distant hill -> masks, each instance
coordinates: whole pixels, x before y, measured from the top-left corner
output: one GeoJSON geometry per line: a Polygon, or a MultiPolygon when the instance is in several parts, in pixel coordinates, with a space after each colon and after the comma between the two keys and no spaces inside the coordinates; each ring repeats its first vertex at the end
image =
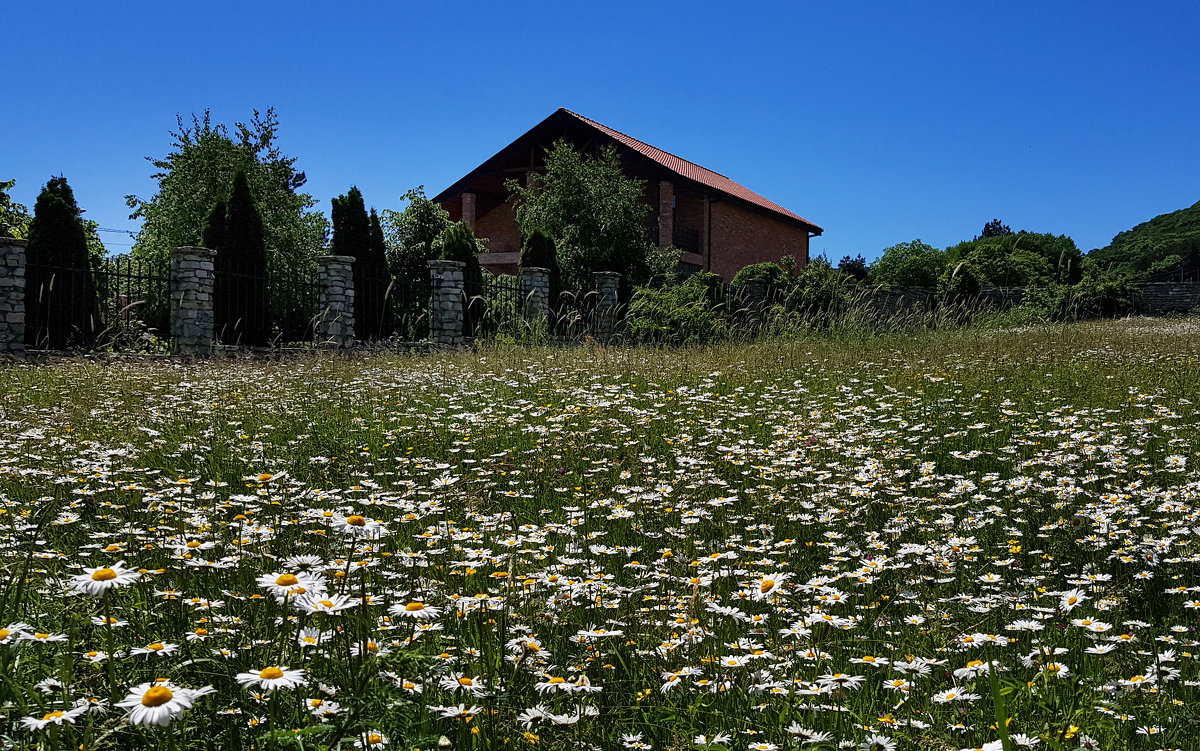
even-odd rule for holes
{"type": "Polygon", "coordinates": [[[1188,208],[1161,215],[1116,235],[1107,247],[1094,250],[1087,255],[1090,260],[1103,266],[1118,266],[1141,272],[1155,273],[1200,268],[1200,201],[1188,208]]]}

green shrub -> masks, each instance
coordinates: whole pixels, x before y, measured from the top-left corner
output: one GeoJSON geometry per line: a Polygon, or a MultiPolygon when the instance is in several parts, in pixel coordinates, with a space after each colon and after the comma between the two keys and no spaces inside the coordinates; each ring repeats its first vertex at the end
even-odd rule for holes
{"type": "Polygon", "coordinates": [[[785,276],[783,268],[778,264],[771,262],[766,262],[745,266],[736,273],[730,284],[734,287],[744,286],[748,282],[758,280],[764,281],[769,285],[778,284],[785,276]]]}
{"type": "Polygon", "coordinates": [[[711,282],[707,277],[716,275],[695,275],[683,284],[659,288],[641,287],[636,289],[626,320],[627,332],[631,339],[638,342],[669,344],[703,343],[726,338],[729,332],[722,307],[714,304],[710,298],[711,282]]]}

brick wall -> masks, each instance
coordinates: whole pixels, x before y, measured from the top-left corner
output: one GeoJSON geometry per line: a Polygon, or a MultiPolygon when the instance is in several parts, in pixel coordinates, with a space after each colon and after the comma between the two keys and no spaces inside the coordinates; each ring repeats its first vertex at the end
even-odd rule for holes
{"type": "MultiPolygon", "coordinates": [[[[488,253],[512,253],[519,252],[521,248],[521,237],[511,203],[504,202],[485,214],[476,218],[476,236],[488,238],[488,253]]],[[[516,273],[517,267],[516,263],[507,263],[499,265],[488,263],[487,254],[480,256],[481,263],[495,274],[516,273]]]]}
{"type": "MultiPolygon", "coordinates": [[[[784,255],[793,255],[799,268],[807,264],[809,240],[806,229],[773,218],[763,213],[740,206],[728,199],[711,204],[711,219],[712,271],[729,280],[744,266],[764,262],[778,262],[784,255]]],[[[701,248],[701,254],[707,257],[707,248],[701,248]]]]}

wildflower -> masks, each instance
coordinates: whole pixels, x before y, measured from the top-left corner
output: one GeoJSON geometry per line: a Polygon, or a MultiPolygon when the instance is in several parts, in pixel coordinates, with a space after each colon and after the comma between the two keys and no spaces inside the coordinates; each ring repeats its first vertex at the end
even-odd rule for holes
{"type": "Polygon", "coordinates": [[[419,601],[415,601],[402,605],[398,604],[394,605],[389,608],[389,613],[399,616],[421,620],[433,619],[441,615],[441,609],[419,601]]]}
{"type": "Polygon", "coordinates": [[[132,689],[122,701],[115,705],[129,710],[127,718],[133,725],[166,726],[192,706],[196,698],[213,692],[212,686],[208,686],[195,690],[180,687],[165,681],[141,684],[132,689]]]}
{"type": "Polygon", "coordinates": [[[895,751],[896,747],[896,742],[888,737],[873,733],[868,735],[857,747],[862,751],[895,751]]]}
{"type": "Polygon", "coordinates": [[[372,731],[365,731],[360,738],[356,739],[355,744],[355,748],[366,749],[381,749],[386,747],[388,743],[387,737],[378,731],[370,730],[372,731]]]}
{"type": "Polygon", "coordinates": [[[294,599],[294,606],[300,611],[313,614],[320,613],[335,614],[355,606],[355,601],[348,596],[322,593],[311,593],[294,599]]]}
{"type": "Polygon", "coordinates": [[[33,629],[26,623],[20,622],[10,624],[0,629],[0,645],[6,645],[13,644],[20,640],[24,635],[33,629]]]}
{"type": "Polygon", "coordinates": [[[765,599],[777,593],[782,587],[785,582],[790,578],[790,574],[782,573],[773,573],[763,575],[754,583],[753,588],[752,596],[757,600],[765,599]]]}
{"type": "Polygon", "coordinates": [[[50,643],[67,641],[68,637],[64,634],[55,634],[43,632],[29,633],[31,632],[22,632],[19,637],[25,641],[32,641],[40,643],[50,643]]]}
{"type": "Polygon", "coordinates": [[[1066,591],[1062,594],[1059,603],[1059,608],[1065,612],[1069,612],[1089,598],[1082,590],[1076,589],[1066,591]]]}
{"type": "Polygon", "coordinates": [[[161,657],[169,656],[178,650],[179,645],[169,643],[155,642],[143,647],[136,648],[130,651],[130,655],[151,655],[161,657]]]}
{"type": "Polygon", "coordinates": [[[239,684],[248,687],[256,686],[261,689],[270,692],[280,689],[288,689],[308,684],[303,670],[290,670],[286,667],[276,666],[271,666],[256,672],[239,673],[236,678],[239,684]]]}
{"type": "Polygon", "coordinates": [[[469,676],[459,673],[451,673],[439,679],[439,684],[444,690],[455,693],[460,692],[469,694],[474,697],[480,697],[487,693],[488,688],[487,683],[484,679],[478,676],[469,676]]]}
{"type": "Polygon", "coordinates": [[[937,703],[946,703],[956,701],[967,701],[969,702],[978,700],[982,697],[976,694],[964,692],[956,688],[952,688],[937,693],[933,695],[932,700],[937,703]]]}
{"type": "Polygon", "coordinates": [[[318,698],[315,698],[306,700],[305,705],[306,710],[314,717],[324,722],[337,716],[341,709],[340,705],[331,700],[318,698]]]}
{"type": "Polygon", "coordinates": [[[87,711],[87,707],[74,707],[66,710],[53,710],[44,714],[40,719],[34,716],[22,717],[21,723],[26,729],[40,730],[52,724],[54,725],[73,724],[75,719],[87,711]]]}
{"type": "Polygon", "coordinates": [[[445,719],[456,719],[469,720],[482,711],[482,707],[474,705],[469,707],[463,703],[456,706],[428,706],[429,710],[438,714],[445,719]]]}
{"type": "Polygon", "coordinates": [[[129,585],[141,577],[138,571],[125,569],[123,562],[118,562],[109,567],[85,568],[83,573],[72,577],[70,581],[72,587],[80,592],[94,597],[99,596],[109,589],[129,585]]]}
{"type": "Polygon", "coordinates": [[[259,576],[257,582],[261,588],[267,589],[272,596],[281,601],[285,598],[300,596],[311,593],[323,593],[325,589],[325,583],[321,578],[304,573],[296,574],[285,572],[276,572],[259,576]]]}

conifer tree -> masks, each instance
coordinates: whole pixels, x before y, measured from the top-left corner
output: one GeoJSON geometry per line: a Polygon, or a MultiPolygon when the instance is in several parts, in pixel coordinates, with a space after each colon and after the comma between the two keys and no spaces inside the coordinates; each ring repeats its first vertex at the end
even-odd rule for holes
{"type": "Polygon", "coordinates": [[[225,256],[215,267],[216,275],[214,297],[223,301],[227,312],[216,319],[222,322],[217,334],[227,343],[238,343],[250,346],[266,346],[270,340],[271,326],[267,284],[267,261],[262,220],[253,201],[245,171],[239,170],[235,175],[226,211],[223,246],[218,250],[218,260],[225,256]]]}
{"type": "Polygon", "coordinates": [[[91,273],[86,230],[72,190],[64,177],[50,179],[37,198],[28,237],[26,279],[26,343],[30,346],[64,350],[73,347],[92,347],[99,323],[96,291],[91,273]]]}
{"type": "Polygon", "coordinates": [[[526,238],[521,253],[520,268],[537,267],[548,269],[551,294],[556,294],[560,287],[560,276],[555,242],[549,235],[539,228],[535,227],[526,238]]]}
{"type": "Polygon", "coordinates": [[[358,310],[362,311],[362,321],[370,326],[362,328],[363,335],[369,338],[383,338],[392,334],[388,314],[388,297],[391,278],[387,258],[387,247],[378,213],[372,208],[369,217],[370,230],[367,251],[364,256],[357,259],[354,268],[356,296],[356,323],[359,318],[358,310]]]}

